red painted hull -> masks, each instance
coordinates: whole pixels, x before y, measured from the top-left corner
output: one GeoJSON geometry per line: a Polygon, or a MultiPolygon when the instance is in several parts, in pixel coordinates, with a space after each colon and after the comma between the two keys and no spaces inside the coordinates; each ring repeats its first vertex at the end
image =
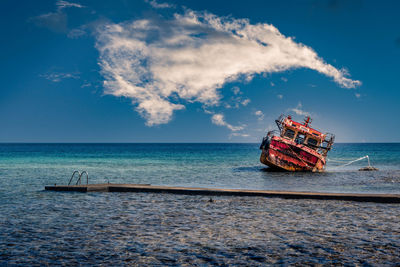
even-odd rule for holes
{"type": "Polygon", "coordinates": [[[260,158],[260,162],[272,168],[284,170],[289,171],[311,171],[315,172],[324,170],[325,162],[326,162],[324,157],[316,151],[310,148],[300,144],[296,144],[295,142],[277,136],[273,136],[269,145],[262,149],[262,152],[260,158]]]}

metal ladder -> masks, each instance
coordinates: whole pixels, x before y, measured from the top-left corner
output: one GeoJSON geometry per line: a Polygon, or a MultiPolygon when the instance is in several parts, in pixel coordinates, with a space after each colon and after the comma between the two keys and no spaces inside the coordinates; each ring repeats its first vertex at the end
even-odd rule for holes
{"type": "Polygon", "coordinates": [[[75,170],[72,175],[69,181],[68,185],[70,185],[76,173],[78,174],[78,178],[75,185],[81,184],[81,178],[83,174],[86,174],[87,182],[88,185],[89,176],[87,171],[84,171],[80,172],[76,170],[75,170]]]}

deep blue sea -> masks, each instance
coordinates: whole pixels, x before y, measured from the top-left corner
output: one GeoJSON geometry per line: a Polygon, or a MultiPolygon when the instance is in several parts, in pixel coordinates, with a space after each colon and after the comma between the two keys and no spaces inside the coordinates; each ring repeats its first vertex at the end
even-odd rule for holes
{"type": "Polygon", "coordinates": [[[74,170],[89,172],[89,183],[140,183],[161,185],[301,191],[372,193],[400,193],[400,144],[368,144],[336,144],[328,156],[327,172],[321,173],[301,173],[271,172],[259,162],[259,144],[0,144],[0,265],[200,265],[318,265],[342,264],[349,265],[383,265],[394,266],[400,264],[400,205],[320,200],[295,200],[255,197],[213,197],[214,202],[209,202],[209,197],[140,193],[65,193],[44,191],[44,185],[67,184],[74,170]],[[359,168],[368,165],[365,159],[346,166],[340,165],[369,154],[371,165],[380,169],[375,172],[359,172],[359,168]]]}

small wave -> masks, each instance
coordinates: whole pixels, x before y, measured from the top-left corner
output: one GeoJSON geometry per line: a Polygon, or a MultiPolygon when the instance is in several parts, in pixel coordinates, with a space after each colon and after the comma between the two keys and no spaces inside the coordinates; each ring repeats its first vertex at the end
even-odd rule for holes
{"type": "Polygon", "coordinates": [[[236,172],[259,172],[265,170],[263,169],[267,169],[269,168],[265,168],[262,166],[242,166],[244,167],[239,167],[233,168],[233,171],[236,172]]]}

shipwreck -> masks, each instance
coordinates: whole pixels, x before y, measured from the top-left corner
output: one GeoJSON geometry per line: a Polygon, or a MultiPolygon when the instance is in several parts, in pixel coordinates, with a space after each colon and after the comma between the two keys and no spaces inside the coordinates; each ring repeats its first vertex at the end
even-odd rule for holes
{"type": "Polygon", "coordinates": [[[287,116],[281,115],[276,121],[279,131],[269,131],[262,141],[260,147],[261,151],[260,162],[275,170],[296,171],[306,171],[319,172],[324,171],[328,151],[331,149],[334,142],[335,136],[330,133],[322,133],[310,127],[311,119],[308,115],[302,123],[293,121],[291,116],[287,116]]]}

